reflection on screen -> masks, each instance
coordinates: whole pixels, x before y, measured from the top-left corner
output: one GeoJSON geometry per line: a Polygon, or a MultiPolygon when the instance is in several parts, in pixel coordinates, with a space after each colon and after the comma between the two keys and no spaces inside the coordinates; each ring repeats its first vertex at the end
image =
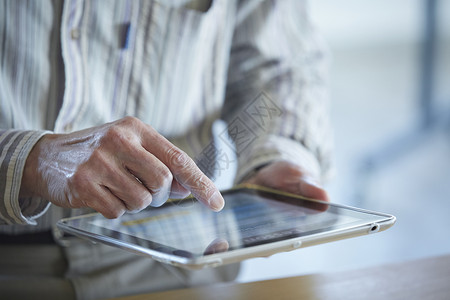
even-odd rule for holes
{"type": "Polygon", "coordinates": [[[261,244],[279,240],[289,237],[297,237],[307,232],[319,231],[326,227],[334,226],[351,223],[358,219],[352,217],[340,215],[330,210],[320,211],[310,208],[293,205],[251,194],[230,194],[225,196],[226,206],[221,212],[217,213],[211,211],[198,202],[193,201],[188,205],[178,205],[172,204],[159,208],[150,208],[137,214],[128,214],[117,220],[95,219],[92,223],[98,226],[118,232],[154,242],[199,256],[215,241],[227,241],[229,250],[261,244]]]}

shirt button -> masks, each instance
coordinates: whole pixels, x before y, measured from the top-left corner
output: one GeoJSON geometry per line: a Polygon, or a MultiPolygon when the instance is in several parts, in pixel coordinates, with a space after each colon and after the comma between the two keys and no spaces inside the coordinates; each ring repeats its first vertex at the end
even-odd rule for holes
{"type": "Polygon", "coordinates": [[[72,39],[75,40],[79,39],[80,37],[80,30],[76,28],[74,29],[72,29],[70,33],[72,39]]]}

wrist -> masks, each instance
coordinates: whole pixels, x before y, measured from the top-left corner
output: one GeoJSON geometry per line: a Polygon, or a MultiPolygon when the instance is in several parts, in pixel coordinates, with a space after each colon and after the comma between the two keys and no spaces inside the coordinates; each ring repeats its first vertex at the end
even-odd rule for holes
{"type": "Polygon", "coordinates": [[[39,189],[40,181],[38,176],[38,172],[39,162],[41,155],[42,151],[42,147],[49,135],[49,134],[42,136],[32,148],[27,157],[25,163],[23,170],[19,195],[20,198],[25,198],[38,196],[42,196],[39,189]]]}

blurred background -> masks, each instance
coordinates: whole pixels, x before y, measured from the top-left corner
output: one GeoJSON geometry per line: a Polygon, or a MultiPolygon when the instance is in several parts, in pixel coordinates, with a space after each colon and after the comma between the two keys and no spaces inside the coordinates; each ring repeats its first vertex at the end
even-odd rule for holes
{"type": "Polygon", "coordinates": [[[402,0],[393,1],[387,0],[370,1],[366,0],[315,0],[310,2],[311,17],[329,45],[331,57],[330,76],[331,115],[335,133],[337,173],[334,179],[327,185],[332,201],[393,214],[397,217],[397,224],[387,231],[373,235],[326,244],[275,255],[269,258],[257,258],[244,262],[238,281],[245,282],[314,273],[341,271],[450,253],[450,121],[450,1],[402,0]]]}

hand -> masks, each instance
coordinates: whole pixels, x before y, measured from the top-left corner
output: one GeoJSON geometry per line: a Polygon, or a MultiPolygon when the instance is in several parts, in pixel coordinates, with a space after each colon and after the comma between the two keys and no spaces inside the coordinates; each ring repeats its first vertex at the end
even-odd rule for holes
{"type": "Polygon", "coordinates": [[[299,166],[285,161],[279,161],[270,164],[262,168],[253,176],[244,182],[245,183],[255,184],[272,188],[314,199],[320,200],[329,201],[327,193],[319,184],[318,180],[312,177],[303,169],[299,166]]]}
{"type": "Polygon", "coordinates": [[[200,170],[191,158],[158,133],[151,127],[132,117],[127,117],[114,122],[68,134],[46,134],[33,148],[26,162],[21,187],[21,196],[40,196],[59,206],[72,208],[87,207],[93,208],[108,218],[117,218],[127,211],[134,212],[141,210],[149,205],[160,206],[170,197],[177,198],[185,197],[191,192],[199,200],[215,211],[221,210],[224,205],[224,200],[215,186],[200,170]]]}

